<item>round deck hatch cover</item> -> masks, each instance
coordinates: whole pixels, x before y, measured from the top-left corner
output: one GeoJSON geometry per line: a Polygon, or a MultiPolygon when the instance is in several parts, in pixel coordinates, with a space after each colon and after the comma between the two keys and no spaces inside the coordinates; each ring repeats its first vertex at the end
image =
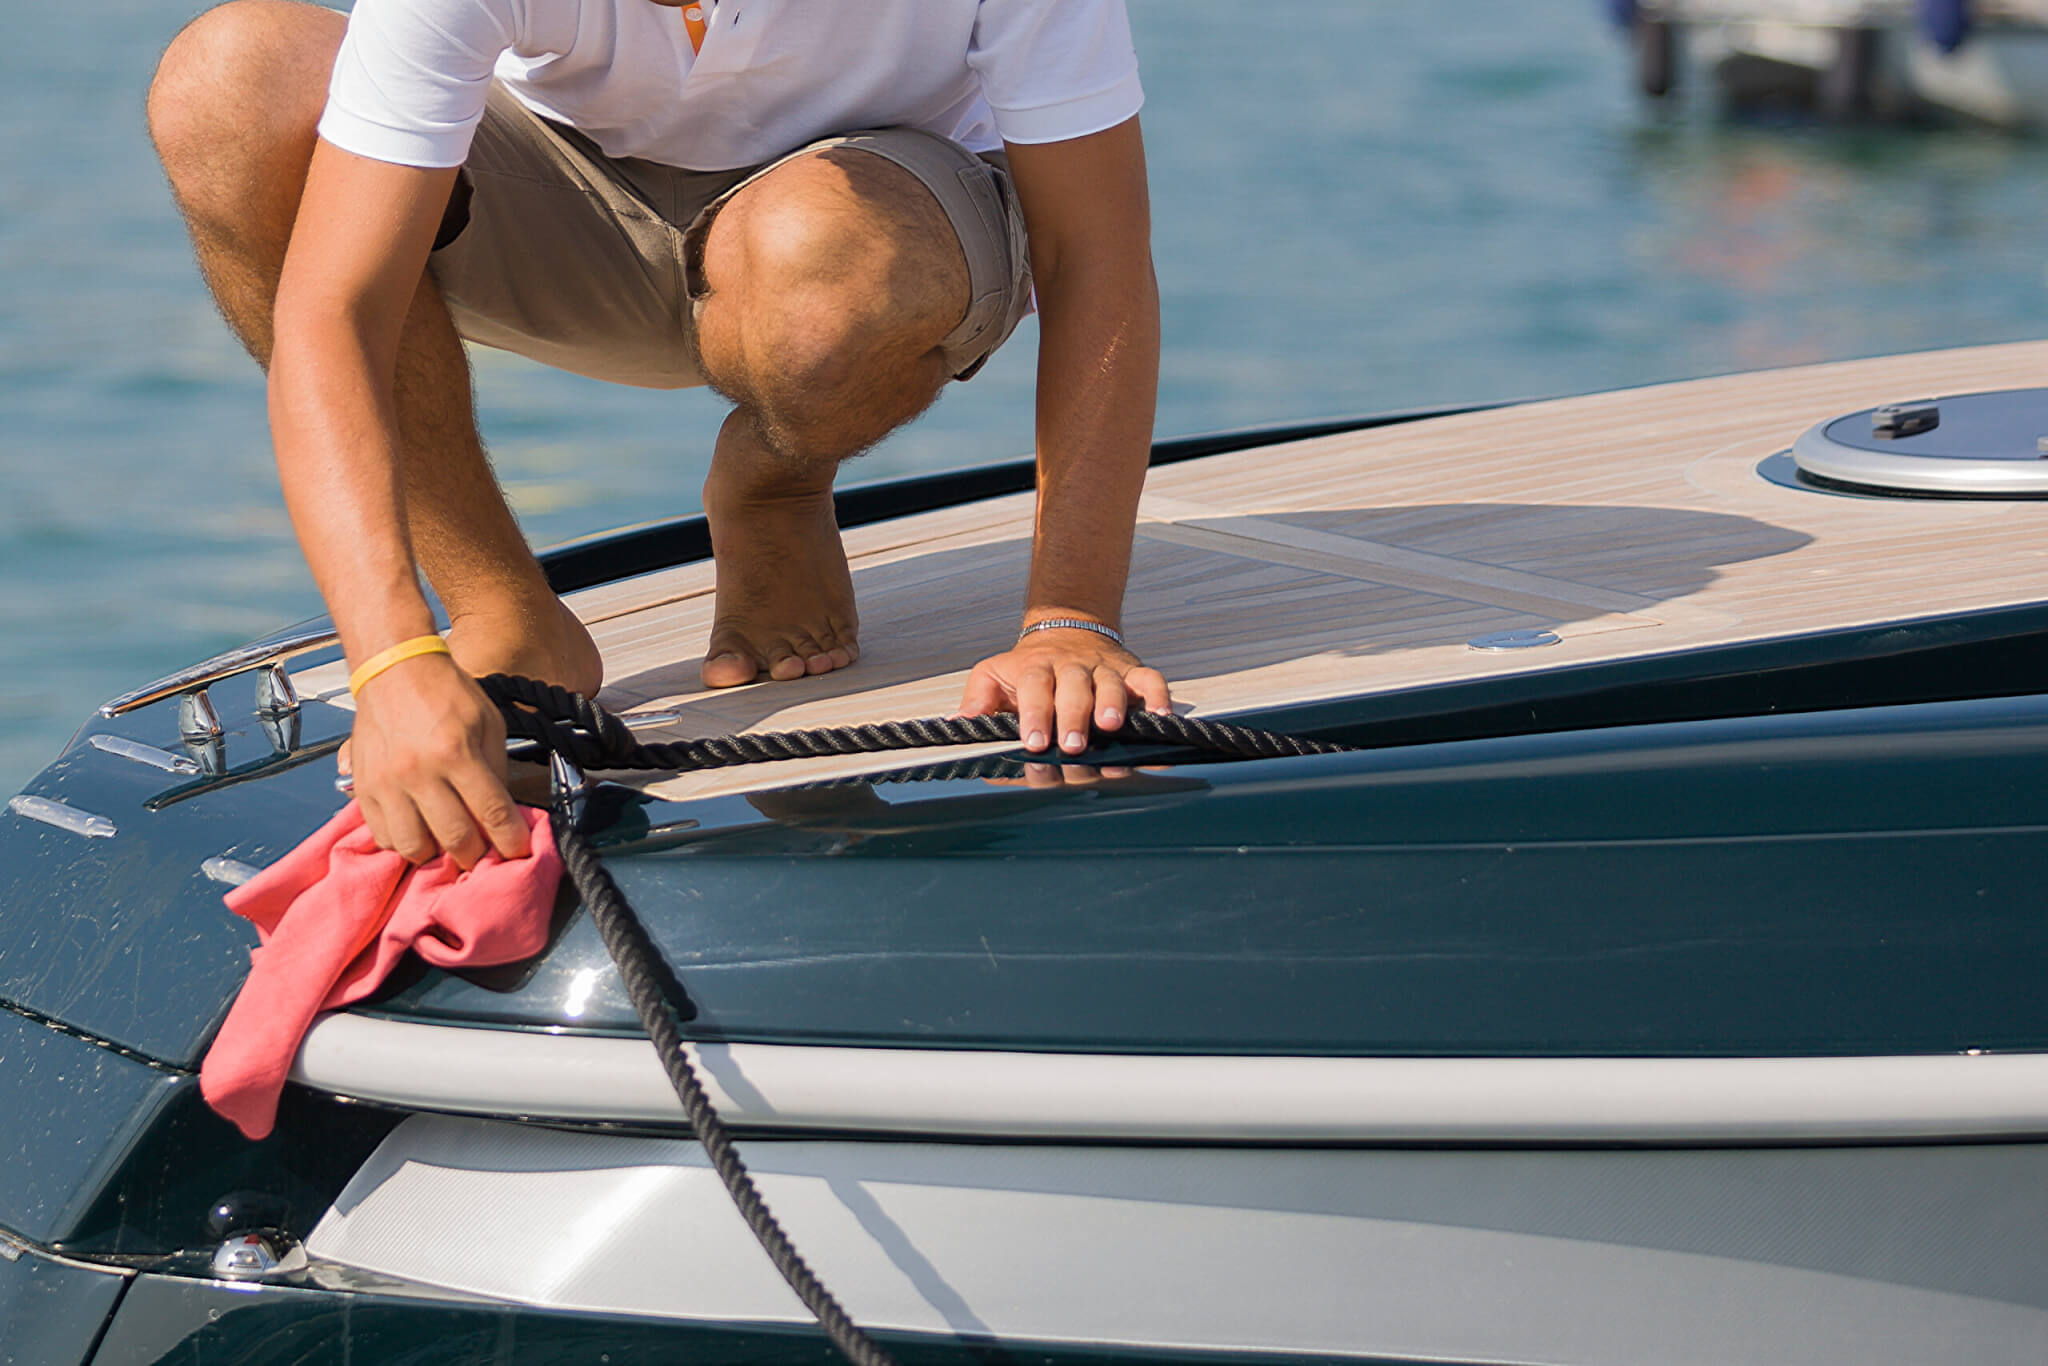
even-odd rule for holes
{"type": "Polygon", "coordinates": [[[1958,395],[1885,405],[1821,422],[1799,436],[1791,452],[1800,472],[1812,480],[1886,492],[1943,496],[2048,497],[2048,388],[2031,388],[1958,395]]]}

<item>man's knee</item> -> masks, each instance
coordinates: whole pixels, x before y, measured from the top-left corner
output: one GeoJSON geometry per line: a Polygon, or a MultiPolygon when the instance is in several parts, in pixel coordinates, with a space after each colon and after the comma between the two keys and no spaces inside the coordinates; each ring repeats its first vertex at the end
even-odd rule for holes
{"type": "Polygon", "coordinates": [[[905,169],[872,152],[835,147],[787,163],[738,194],[713,226],[713,244],[730,217],[742,268],[777,286],[828,282],[858,293],[911,328],[950,327],[966,309],[968,282],[965,260],[950,224],[933,195],[905,169]]]}
{"type": "Polygon", "coordinates": [[[347,21],[341,14],[290,0],[232,0],[200,15],[175,37],[160,61],[147,98],[149,129],[165,168],[183,194],[194,176],[218,167],[222,158],[257,162],[287,146],[308,151],[324,101],[328,78],[347,21]]]}
{"type": "Polygon", "coordinates": [[[936,398],[946,378],[934,352],[869,345],[864,338],[850,338],[833,347],[814,333],[810,339],[789,345],[780,353],[780,362],[753,387],[752,399],[765,432],[784,455],[805,463],[836,462],[858,455],[925,410],[936,398]]]}
{"type": "Polygon", "coordinates": [[[745,191],[715,220],[706,248],[705,271],[711,293],[699,313],[699,344],[708,378],[725,392],[756,409],[767,432],[793,456],[839,459],[865,448],[928,406],[947,377],[939,344],[965,314],[968,288],[964,257],[938,204],[907,172],[866,152],[843,152],[793,162],[745,191]]]}
{"type": "Polygon", "coordinates": [[[840,460],[863,451],[930,405],[946,379],[943,356],[928,335],[906,330],[867,308],[864,299],[846,290],[813,283],[750,296],[743,361],[724,370],[707,363],[713,382],[729,395],[755,409],[764,433],[783,455],[808,463],[840,460]]]}

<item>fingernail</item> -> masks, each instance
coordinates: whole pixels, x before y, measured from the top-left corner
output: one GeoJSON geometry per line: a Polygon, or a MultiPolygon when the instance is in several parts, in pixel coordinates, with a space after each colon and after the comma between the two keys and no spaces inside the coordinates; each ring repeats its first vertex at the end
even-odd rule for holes
{"type": "Polygon", "coordinates": [[[1085,747],[1085,737],[1082,731],[1072,730],[1067,733],[1063,742],[1064,747],[1071,751],[1078,751],[1085,747]]]}
{"type": "Polygon", "coordinates": [[[1043,749],[1046,744],[1046,736],[1044,732],[1039,730],[1032,730],[1025,739],[1026,747],[1033,750],[1043,749]]]}
{"type": "Polygon", "coordinates": [[[1121,712],[1113,708],[1103,710],[1101,714],[1101,724],[1104,729],[1113,729],[1120,725],[1122,718],[1121,712]]]}

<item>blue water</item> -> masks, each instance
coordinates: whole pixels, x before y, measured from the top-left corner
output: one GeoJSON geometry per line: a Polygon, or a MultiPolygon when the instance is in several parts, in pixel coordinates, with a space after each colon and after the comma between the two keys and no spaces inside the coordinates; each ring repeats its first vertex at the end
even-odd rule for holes
{"type": "MultiPolygon", "coordinates": [[[[1161,434],[1355,411],[1596,389],[1748,368],[2039,335],[2048,329],[2048,143],[1968,130],[1853,131],[1725,121],[1701,102],[1648,111],[1630,96],[1622,51],[1590,0],[1290,0],[1130,0],[1150,100],[1145,111],[1165,312],[1161,434]]],[[[0,70],[0,508],[0,793],[18,788],[103,697],[319,608],[276,495],[258,375],[212,314],[142,130],[141,99],[157,53],[198,5],[180,0],[12,6],[0,70]]],[[[500,475],[536,543],[693,509],[720,406],[707,395],[616,390],[491,353],[477,355],[479,402],[500,475]]],[[[1034,336],[1027,329],[977,378],[848,472],[867,478],[1016,456],[1030,447],[1034,336]]]]}

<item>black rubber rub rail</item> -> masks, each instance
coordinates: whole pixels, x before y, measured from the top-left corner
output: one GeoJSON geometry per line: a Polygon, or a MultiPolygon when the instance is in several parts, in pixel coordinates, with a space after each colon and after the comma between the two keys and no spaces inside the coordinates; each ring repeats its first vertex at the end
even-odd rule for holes
{"type": "MultiPolygon", "coordinates": [[[[856,1366],[896,1366],[895,1357],[860,1328],[807,1264],[762,1198],[688,1057],[668,984],[673,979],[656,946],[578,824],[564,810],[552,823],[564,867],[597,928],[684,1111],[687,1121],[744,1220],[773,1263],[840,1352],[856,1366]]],[[[922,720],[644,744],[616,717],[584,696],[534,680],[503,674],[483,678],[480,685],[505,716],[509,735],[532,741],[586,769],[688,771],[807,757],[869,753],[1017,739],[1015,715],[922,720]]],[[[1349,746],[1172,715],[1139,711],[1129,715],[1117,738],[1180,744],[1240,758],[1274,758],[1345,751],[1349,746]]]]}

